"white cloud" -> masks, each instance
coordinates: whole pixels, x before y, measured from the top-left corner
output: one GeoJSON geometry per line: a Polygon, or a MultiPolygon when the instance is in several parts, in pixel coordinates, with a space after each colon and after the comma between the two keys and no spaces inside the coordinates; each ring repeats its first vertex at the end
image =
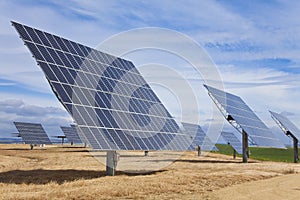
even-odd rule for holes
{"type": "MultiPolygon", "coordinates": [[[[59,132],[59,125],[67,125],[73,122],[72,118],[68,114],[65,110],[57,107],[45,107],[27,104],[22,101],[23,100],[17,99],[10,99],[8,100],[0,101],[0,115],[1,113],[0,122],[1,132],[0,137],[12,137],[11,133],[17,132],[12,122],[15,121],[27,122],[38,123],[42,123],[46,127],[51,130],[55,130],[59,132]]],[[[50,132],[49,135],[57,135],[57,132],[50,132]]]]}

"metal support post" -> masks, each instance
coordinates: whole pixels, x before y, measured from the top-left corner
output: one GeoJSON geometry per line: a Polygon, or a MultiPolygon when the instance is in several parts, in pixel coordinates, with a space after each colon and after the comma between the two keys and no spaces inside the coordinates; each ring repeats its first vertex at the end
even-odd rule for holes
{"type": "Polygon", "coordinates": [[[242,137],[243,153],[243,163],[247,163],[248,161],[249,156],[248,141],[248,135],[243,129],[242,133],[242,137]]]}
{"type": "Polygon", "coordinates": [[[298,150],[298,142],[297,138],[293,137],[293,141],[294,151],[294,163],[298,163],[299,159],[298,150]]]}
{"type": "Polygon", "coordinates": [[[199,144],[197,147],[198,157],[202,156],[201,155],[201,146],[199,144]]]}
{"type": "Polygon", "coordinates": [[[116,169],[118,160],[118,155],[116,151],[107,151],[106,158],[106,175],[109,176],[114,176],[115,174],[116,169]]]}
{"type": "Polygon", "coordinates": [[[236,159],[236,153],[237,153],[235,149],[233,149],[233,159],[236,159]]]}

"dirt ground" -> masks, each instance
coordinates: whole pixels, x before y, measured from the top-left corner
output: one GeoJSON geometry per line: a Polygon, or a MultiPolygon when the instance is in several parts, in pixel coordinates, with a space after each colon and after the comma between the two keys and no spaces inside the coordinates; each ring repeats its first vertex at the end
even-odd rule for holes
{"type": "Polygon", "coordinates": [[[143,152],[120,152],[121,156],[116,176],[112,177],[105,176],[105,167],[99,160],[106,158],[103,153],[97,153],[96,158],[84,148],[80,147],[63,146],[47,146],[43,148],[37,147],[30,151],[28,145],[0,145],[0,199],[226,199],[300,199],[300,164],[288,163],[264,162],[252,160],[247,164],[241,163],[241,159],[234,160],[229,156],[210,153],[200,158],[196,156],[196,152],[185,152],[181,156],[181,152],[150,152],[147,158],[143,157],[143,152]],[[151,167],[155,167],[156,171],[150,172],[151,167]],[[135,169],[135,173],[128,172],[135,169]]]}

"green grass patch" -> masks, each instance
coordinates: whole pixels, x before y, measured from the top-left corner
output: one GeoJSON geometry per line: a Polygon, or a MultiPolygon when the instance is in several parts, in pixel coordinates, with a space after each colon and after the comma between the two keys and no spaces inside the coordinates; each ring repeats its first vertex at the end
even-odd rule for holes
{"type": "MultiPolygon", "coordinates": [[[[293,162],[293,148],[284,149],[268,148],[250,147],[250,158],[252,158],[258,160],[267,161],[286,162],[293,162]]],[[[233,155],[233,150],[231,146],[230,145],[222,144],[216,144],[216,145],[219,150],[217,153],[228,155],[233,155]]],[[[238,157],[241,157],[241,155],[237,154],[238,157]]]]}

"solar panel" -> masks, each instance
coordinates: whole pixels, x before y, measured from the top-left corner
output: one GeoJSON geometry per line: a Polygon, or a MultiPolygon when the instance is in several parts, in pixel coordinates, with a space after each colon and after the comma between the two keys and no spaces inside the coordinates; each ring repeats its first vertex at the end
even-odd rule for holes
{"type": "Polygon", "coordinates": [[[132,62],[124,59],[107,54],[75,42],[15,22],[11,22],[17,31],[43,71],[53,90],[57,97],[76,122],[88,143],[93,149],[110,150],[186,150],[192,142],[189,137],[180,132],[180,128],[161,102],[151,88],[146,82],[132,62]]]}
{"type": "Polygon", "coordinates": [[[269,111],[271,113],[272,117],[275,121],[286,134],[289,132],[291,134],[299,140],[300,140],[300,131],[293,122],[292,122],[286,117],[282,115],[275,112],[269,111]]]}
{"type": "Polygon", "coordinates": [[[189,123],[182,122],[183,128],[184,128],[184,132],[190,136],[193,141],[190,146],[189,149],[189,150],[193,150],[197,147],[200,146],[201,148],[201,150],[209,151],[213,150],[214,151],[218,151],[218,148],[213,144],[209,138],[202,129],[200,125],[193,124],[189,123]]]}
{"type": "Polygon", "coordinates": [[[269,129],[246,104],[241,98],[237,96],[220,90],[206,85],[204,85],[208,91],[209,95],[227,120],[236,123],[237,127],[241,128],[237,128],[241,133],[243,129],[247,133],[254,143],[255,145],[265,147],[285,148],[283,144],[279,140],[277,137],[275,137],[269,129]]]}
{"type": "Polygon", "coordinates": [[[61,126],[61,128],[63,132],[67,138],[69,142],[77,144],[79,144],[83,143],[80,138],[77,132],[77,130],[75,126],[73,125],[69,126],[71,127],[67,127],[61,126]]]}
{"type": "Polygon", "coordinates": [[[22,139],[25,143],[26,144],[52,144],[52,143],[49,138],[42,126],[41,124],[31,123],[18,122],[14,122],[14,124],[19,132],[22,139]]]}
{"type": "Polygon", "coordinates": [[[242,144],[241,142],[233,133],[229,132],[221,132],[221,135],[226,142],[232,146],[237,153],[242,154],[242,144]]]}

